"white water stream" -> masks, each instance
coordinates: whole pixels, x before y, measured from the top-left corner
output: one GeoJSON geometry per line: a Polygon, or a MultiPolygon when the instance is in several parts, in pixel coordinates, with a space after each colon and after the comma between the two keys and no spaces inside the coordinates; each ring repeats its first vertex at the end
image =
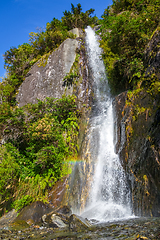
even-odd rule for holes
{"type": "Polygon", "coordinates": [[[113,220],[130,218],[132,214],[131,208],[130,193],[127,183],[124,171],[120,163],[118,155],[115,154],[114,149],[113,134],[114,136],[114,123],[113,114],[112,99],[110,95],[110,92],[103,62],[101,58],[101,49],[99,45],[97,37],[92,29],[89,26],[86,30],[86,42],[89,61],[90,68],[92,72],[93,83],[94,93],[94,99],[93,114],[90,123],[92,131],[91,130],[90,138],[96,138],[92,136],[92,132],[96,132],[97,144],[91,147],[97,148],[97,156],[95,156],[97,161],[95,164],[95,170],[93,178],[93,182],[90,193],[89,201],[85,210],[81,216],[91,219],[95,219],[99,221],[111,221],[113,220]]]}

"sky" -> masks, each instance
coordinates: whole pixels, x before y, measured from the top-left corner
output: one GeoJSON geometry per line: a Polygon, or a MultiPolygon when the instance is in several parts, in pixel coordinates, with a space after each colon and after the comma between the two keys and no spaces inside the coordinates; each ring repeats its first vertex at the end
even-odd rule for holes
{"type": "Polygon", "coordinates": [[[29,32],[37,32],[37,28],[45,28],[47,22],[51,22],[54,17],[60,20],[65,10],[70,11],[72,2],[76,7],[79,2],[81,4],[83,13],[91,8],[95,9],[95,15],[100,19],[106,7],[112,4],[112,0],[52,0],[4,0],[0,0],[0,77],[4,77],[5,75],[4,63],[3,54],[12,47],[18,47],[18,45],[29,42],[29,32]]]}

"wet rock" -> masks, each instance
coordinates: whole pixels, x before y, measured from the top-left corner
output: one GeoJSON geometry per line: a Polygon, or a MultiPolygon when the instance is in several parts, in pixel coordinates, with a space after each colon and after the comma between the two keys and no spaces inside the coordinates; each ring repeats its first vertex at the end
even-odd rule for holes
{"type": "Polygon", "coordinates": [[[17,221],[13,221],[11,224],[11,225],[15,230],[19,230],[20,232],[20,230],[28,228],[30,226],[29,222],[28,224],[25,220],[15,220],[17,221]]]}
{"type": "Polygon", "coordinates": [[[64,178],[56,182],[52,189],[50,191],[48,195],[48,198],[51,204],[56,208],[61,206],[62,205],[63,205],[65,193],[67,188],[67,180],[68,178],[66,177],[62,177],[64,178]]]}
{"type": "Polygon", "coordinates": [[[62,219],[62,215],[58,216],[56,213],[52,212],[52,213],[45,215],[42,216],[42,219],[45,225],[45,226],[49,227],[58,228],[66,228],[67,226],[67,225],[62,219]]]}
{"type": "Polygon", "coordinates": [[[91,228],[91,224],[88,220],[88,219],[85,218],[85,219],[75,214],[72,214],[69,219],[69,227],[70,231],[74,231],[79,232],[89,228],[90,226],[91,228]]]}

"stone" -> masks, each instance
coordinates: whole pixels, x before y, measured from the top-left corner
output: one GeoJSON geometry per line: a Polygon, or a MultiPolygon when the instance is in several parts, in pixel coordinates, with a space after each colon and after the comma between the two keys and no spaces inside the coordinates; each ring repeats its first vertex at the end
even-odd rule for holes
{"type": "Polygon", "coordinates": [[[45,225],[45,226],[55,228],[64,228],[68,226],[69,224],[69,217],[72,213],[72,212],[69,206],[62,206],[58,208],[49,213],[42,216],[42,220],[45,225]]]}
{"type": "Polygon", "coordinates": [[[67,226],[67,225],[62,219],[62,217],[57,215],[56,213],[52,212],[52,213],[45,215],[42,216],[43,223],[45,224],[44,226],[55,228],[66,228],[67,226]]]}
{"type": "Polygon", "coordinates": [[[85,219],[75,214],[72,214],[69,219],[69,227],[70,231],[74,231],[79,232],[84,230],[87,229],[92,226],[90,222],[89,223],[88,219],[85,218],[85,219]]]}
{"type": "Polygon", "coordinates": [[[81,30],[77,28],[75,28],[69,31],[70,32],[71,32],[76,35],[77,39],[78,38],[81,36],[81,32],[80,34],[81,30]]]}

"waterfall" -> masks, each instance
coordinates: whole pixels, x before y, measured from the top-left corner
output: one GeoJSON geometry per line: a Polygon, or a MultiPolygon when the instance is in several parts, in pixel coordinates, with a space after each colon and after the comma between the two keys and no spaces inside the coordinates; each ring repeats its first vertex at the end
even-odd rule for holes
{"type": "Polygon", "coordinates": [[[101,49],[99,46],[98,38],[94,32],[91,27],[87,27],[86,32],[86,44],[89,62],[91,73],[93,79],[94,101],[91,119],[90,120],[90,133],[89,137],[91,140],[90,148],[92,153],[92,147],[95,154],[94,153],[95,162],[92,185],[89,195],[89,199],[86,207],[81,216],[91,219],[95,219],[99,221],[108,221],[132,217],[131,209],[130,192],[127,186],[127,182],[124,171],[120,163],[118,155],[115,154],[114,149],[113,137],[114,133],[114,128],[112,100],[103,62],[101,58],[101,49]],[[96,144],[94,139],[96,138],[96,144]]]}

